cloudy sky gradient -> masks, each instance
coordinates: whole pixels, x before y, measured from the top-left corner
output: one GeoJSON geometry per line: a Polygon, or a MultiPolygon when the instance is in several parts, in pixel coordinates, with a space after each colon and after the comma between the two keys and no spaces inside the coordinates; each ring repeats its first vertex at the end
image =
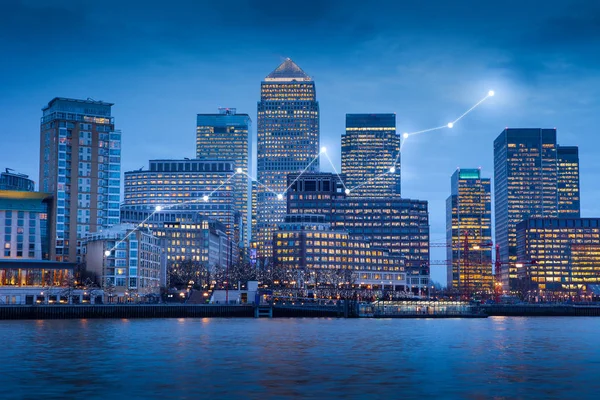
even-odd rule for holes
{"type": "MultiPolygon", "coordinates": [[[[251,115],[255,127],[260,81],[286,57],[290,57],[315,79],[321,110],[321,141],[337,164],[346,113],[396,112],[398,132],[414,131],[442,125],[456,118],[493,88],[497,94],[453,128],[409,138],[402,153],[403,197],[429,200],[432,243],[445,241],[445,201],[450,189],[450,177],[456,167],[481,167],[484,176],[493,177],[493,140],[506,127],[558,127],[559,144],[580,146],[582,216],[600,217],[600,164],[598,135],[600,98],[600,3],[593,1],[486,1],[358,1],[342,0],[287,2],[279,0],[181,1],[150,1],[4,0],[0,2],[0,149],[0,167],[10,167],[38,179],[40,109],[54,97],[92,98],[112,102],[117,127],[123,131],[123,171],[145,167],[149,159],[193,157],[195,153],[195,114],[216,112],[217,107],[232,107],[251,115]]],[[[444,282],[445,271],[433,271],[434,279],[444,282]]],[[[445,259],[444,251],[433,252],[433,259],[445,259]]]]}

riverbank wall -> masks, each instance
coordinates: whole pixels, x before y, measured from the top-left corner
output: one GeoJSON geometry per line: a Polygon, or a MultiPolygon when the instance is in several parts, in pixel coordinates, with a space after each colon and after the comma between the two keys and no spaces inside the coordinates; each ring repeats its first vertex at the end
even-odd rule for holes
{"type": "Polygon", "coordinates": [[[551,317],[574,316],[600,316],[600,305],[583,305],[561,304],[518,304],[510,305],[495,304],[491,305],[482,305],[481,308],[488,316],[498,316],[533,317],[551,317]]]}

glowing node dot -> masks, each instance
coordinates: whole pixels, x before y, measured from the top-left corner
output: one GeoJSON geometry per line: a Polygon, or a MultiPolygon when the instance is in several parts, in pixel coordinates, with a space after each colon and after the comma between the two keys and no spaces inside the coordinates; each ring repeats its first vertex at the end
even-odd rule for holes
{"type": "Polygon", "coordinates": [[[155,209],[157,211],[161,211],[163,209],[162,206],[158,205],[160,206],[156,206],[155,209]]]}
{"type": "Polygon", "coordinates": [[[491,89],[488,93],[488,97],[489,95],[490,97],[495,95],[495,92],[492,90],[491,89]]]}
{"type": "Polygon", "coordinates": [[[351,190],[350,192],[350,189],[345,189],[345,194],[350,194],[351,190]]]}
{"type": "Polygon", "coordinates": [[[325,146],[321,147],[321,153],[326,153],[327,150],[325,146]]]}
{"type": "Polygon", "coordinates": [[[390,169],[390,173],[395,173],[396,172],[396,168],[395,167],[391,167],[390,169]]]}
{"type": "Polygon", "coordinates": [[[203,198],[203,199],[206,203],[207,201],[208,203],[209,197],[208,195],[204,195],[203,198]]]}
{"type": "Polygon", "coordinates": [[[454,124],[451,122],[450,121],[447,125],[448,128],[453,128],[454,124]]]}
{"type": "Polygon", "coordinates": [[[277,198],[278,200],[282,200],[283,199],[283,195],[281,194],[277,194],[277,198]]]}
{"type": "Polygon", "coordinates": [[[237,168],[237,173],[240,174],[244,171],[243,170],[242,168],[237,168]]]}
{"type": "Polygon", "coordinates": [[[403,133],[403,138],[406,139],[410,136],[409,135],[408,133],[403,133]]]}
{"type": "Polygon", "coordinates": [[[111,255],[111,251],[110,250],[106,250],[104,254],[106,255],[104,256],[108,256],[107,257],[111,255]]]}

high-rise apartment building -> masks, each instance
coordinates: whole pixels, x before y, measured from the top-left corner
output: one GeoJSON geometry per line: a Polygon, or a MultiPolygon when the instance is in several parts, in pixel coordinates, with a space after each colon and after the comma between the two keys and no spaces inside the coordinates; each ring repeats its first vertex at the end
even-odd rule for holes
{"type": "Polygon", "coordinates": [[[249,247],[250,233],[249,196],[250,192],[249,165],[251,149],[251,120],[248,114],[238,114],[235,108],[220,108],[218,114],[197,114],[196,143],[196,158],[208,160],[226,160],[234,162],[235,171],[242,170],[233,179],[233,183],[236,189],[235,201],[239,210],[243,216],[244,234],[242,238],[244,247],[249,247]]]}
{"type": "Polygon", "coordinates": [[[516,224],[528,218],[550,218],[557,217],[562,209],[564,215],[579,215],[578,170],[578,158],[570,147],[559,150],[556,129],[513,129],[507,128],[494,140],[495,239],[500,250],[501,266],[500,274],[504,291],[515,287],[517,276],[516,224]]]}
{"type": "Polygon", "coordinates": [[[346,114],[346,130],[342,137],[341,153],[342,163],[341,172],[346,176],[346,186],[350,191],[349,196],[378,197],[401,196],[400,137],[396,133],[396,114],[346,114]]]}
{"type": "MultiPolygon", "coordinates": [[[[122,222],[139,223],[147,223],[149,228],[165,229],[164,223],[199,224],[197,214],[224,223],[226,233],[231,241],[231,259],[237,260],[242,226],[242,216],[237,207],[235,182],[231,182],[230,178],[234,175],[235,169],[233,160],[186,160],[150,160],[148,170],[131,171],[125,172],[124,199],[121,209],[122,222]]],[[[185,250],[172,249],[171,256],[182,256],[186,254],[185,250]]],[[[189,246],[180,242],[175,242],[175,246],[188,247],[195,246],[190,242],[189,246]]],[[[171,258],[178,261],[182,258],[171,258]]],[[[183,243],[187,242],[182,237],[183,243]]],[[[180,233],[185,233],[183,229],[180,233]]]]}
{"type": "Polygon", "coordinates": [[[451,177],[451,194],[447,199],[446,223],[447,231],[447,259],[449,263],[447,267],[447,283],[449,288],[456,289],[466,294],[489,292],[492,288],[492,250],[491,205],[490,178],[482,178],[480,169],[457,169],[451,177]]]}
{"type": "Polygon", "coordinates": [[[258,103],[257,134],[257,178],[260,183],[257,192],[257,231],[255,244],[259,258],[271,261],[273,233],[284,219],[286,211],[285,197],[287,188],[287,174],[304,170],[317,171],[319,167],[319,105],[317,101],[314,81],[290,59],[286,59],[283,63],[267,76],[261,84],[261,99],[258,103]]]}
{"type": "Polygon", "coordinates": [[[119,223],[121,147],[121,132],[115,129],[111,108],[113,104],[90,99],[81,100],[56,97],[42,109],[43,113],[40,130],[40,174],[39,179],[40,191],[52,194],[55,200],[52,211],[53,219],[49,221],[51,242],[50,255],[52,260],[77,262],[81,261],[83,247],[82,242],[86,235],[119,223]]]}
{"type": "Polygon", "coordinates": [[[558,216],[568,218],[580,218],[580,202],[579,179],[579,155],[577,146],[561,146],[559,145],[557,149],[558,175],[557,174],[558,202],[558,216]]]}

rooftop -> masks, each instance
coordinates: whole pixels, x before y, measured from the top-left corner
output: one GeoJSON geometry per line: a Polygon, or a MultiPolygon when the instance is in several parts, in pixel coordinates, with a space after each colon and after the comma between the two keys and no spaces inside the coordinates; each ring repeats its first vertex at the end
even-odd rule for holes
{"type": "Polygon", "coordinates": [[[265,81],[294,81],[292,80],[310,81],[312,80],[300,67],[289,58],[286,58],[278,67],[265,78],[265,81]]]}

